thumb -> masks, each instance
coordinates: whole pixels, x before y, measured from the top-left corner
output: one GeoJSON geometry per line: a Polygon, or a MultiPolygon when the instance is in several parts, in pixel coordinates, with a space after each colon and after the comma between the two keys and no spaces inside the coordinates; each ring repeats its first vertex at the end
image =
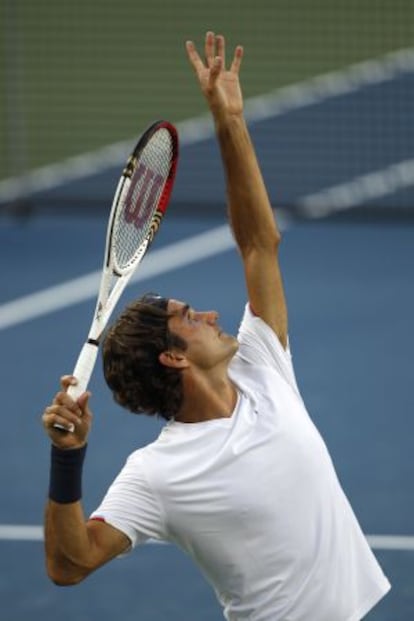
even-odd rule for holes
{"type": "Polygon", "coordinates": [[[92,414],[89,407],[89,400],[92,395],[92,393],[88,391],[85,391],[77,400],[78,404],[82,410],[85,415],[91,416],[92,414]]]}

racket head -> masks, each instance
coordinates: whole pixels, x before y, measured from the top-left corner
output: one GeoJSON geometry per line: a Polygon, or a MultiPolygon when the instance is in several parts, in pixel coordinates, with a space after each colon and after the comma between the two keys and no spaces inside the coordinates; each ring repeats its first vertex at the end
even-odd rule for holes
{"type": "Polygon", "coordinates": [[[112,267],[112,272],[117,275],[124,275],[132,271],[141,260],[152,242],[166,212],[173,188],[177,168],[179,147],[178,134],[174,125],[164,120],[155,122],[143,133],[130,156],[124,169],[114,199],[108,231],[107,248],[107,265],[112,267]]]}

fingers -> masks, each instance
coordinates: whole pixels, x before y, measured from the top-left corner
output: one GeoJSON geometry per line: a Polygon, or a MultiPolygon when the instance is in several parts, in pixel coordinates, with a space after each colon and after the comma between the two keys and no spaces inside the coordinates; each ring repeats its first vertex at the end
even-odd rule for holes
{"type": "Polygon", "coordinates": [[[71,375],[64,375],[60,378],[60,382],[62,389],[62,390],[67,391],[70,386],[72,385],[76,385],[77,381],[75,377],[71,375]]]}
{"type": "Polygon", "coordinates": [[[210,68],[213,66],[215,57],[216,38],[213,32],[210,31],[206,33],[205,40],[205,57],[207,66],[210,68]]]}
{"type": "Polygon", "coordinates": [[[239,73],[243,56],[244,52],[243,46],[239,45],[238,45],[235,50],[234,56],[230,70],[234,73],[239,73]]]}
{"type": "MultiPolygon", "coordinates": [[[[68,431],[76,435],[78,439],[87,435],[91,422],[92,414],[89,408],[88,404],[90,396],[90,392],[83,393],[76,401],[69,396],[65,389],[70,385],[75,383],[72,376],[63,376],[61,382],[63,390],[55,395],[52,404],[45,408],[42,418],[43,425],[50,436],[62,435],[61,431],[68,431]]],[[[71,443],[76,442],[76,437],[68,442],[71,443]]]]}
{"type": "Polygon", "coordinates": [[[200,73],[204,69],[204,65],[197,51],[193,42],[188,40],[186,43],[186,49],[189,60],[194,69],[196,73],[200,73]]]}
{"type": "Polygon", "coordinates": [[[215,56],[214,63],[210,71],[209,78],[209,87],[212,88],[216,82],[223,68],[223,60],[219,56],[215,56]]]}
{"type": "MultiPolygon", "coordinates": [[[[205,43],[204,47],[205,57],[205,64],[201,59],[193,42],[188,40],[186,43],[186,49],[189,60],[196,72],[199,73],[207,67],[213,71],[225,69],[226,60],[225,49],[225,37],[222,35],[215,35],[212,31],[207,31],[205,38],[205,43]]],[[[238,73],[240,69],[241,62],[243,55],[243,47],[239,44],[236,48],[231,66],[230,71],[238,73]]]]}
{"type": "MultiPolygon", "coordinates": [[[[213,43],[211,46],[211,42],[207,42],[208,38],[206,36],[206,47],[205,45],[207,71],[210,70],[207,79],[209,86],[213,86],[222,69],[223,65],[222,57],[214,56],[214,35],[210,33],[213,39],[213,43]]],[[[198,76],[201,83],[206,70],[206,67],[199,55],[193,42],[188,40],[186,43],[186,49],[189,60],[195,72],[198,76]]]]}
{"type": "Polygon", "coordinates": [[[215,39],[216,45],[216,55],[220,58],[221,58],[222,63],[222,67],[225,67],[226,62],[225,61],[225,40],[223,35],[217,35],[215,39]]]}
{"type": "Polygon", "coordinates": [[[82,422],[82,417],[83,413],[79,405],[68,397],[66,393],[62,392],[57,394],[51,406],[46,407],[42,418],[45,429],[52,430],[57,425],[68,431],[73,432],[82,422]]]}

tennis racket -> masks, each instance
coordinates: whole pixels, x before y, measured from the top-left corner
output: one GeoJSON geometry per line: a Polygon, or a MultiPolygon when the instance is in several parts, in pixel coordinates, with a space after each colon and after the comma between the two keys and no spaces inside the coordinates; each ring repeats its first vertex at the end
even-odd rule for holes
{"type": "MultiPolygon", "coordinates": [[[[75,400],[86,390],[96,362],[101,336],[118,301],[129,280],[148,250],[166,212],[173,187],[177,167],[179,142],[176,128],[168,121],[157,121],[145,131],[128,159],[117,186],[112,205],[107,228],[105,253],[102,273],[95,311],[87,339],[80,352],[73,374],[77,380],[77,384],[69,387],[68,394],[75,400]]],[[[68,431],[63,427],[56,423],[55,428],[68,431]]]]}

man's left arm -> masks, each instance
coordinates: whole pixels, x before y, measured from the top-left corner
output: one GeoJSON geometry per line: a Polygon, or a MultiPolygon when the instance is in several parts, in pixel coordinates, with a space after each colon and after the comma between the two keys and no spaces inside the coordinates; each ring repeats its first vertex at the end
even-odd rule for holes
{"type": "Polygon", "coordinates": [[[217,134],[221,150],[227,181],[229,216],[233,232],[242,257],[249,300],[253,312],[264,320],[276,333],[284,348],[287,344],[287,312],[283,285],[278,258],[281,235],[276,223],[258,163],[245,121],[240,117],[217,122],[217,134]]]}
{"type": "Polygon", "coordinates": [[[226,179],[229,215],[231,225],[243,262],[248,295],[252,311],[266,322],[274,330],[285,349],[287,344],[287,312],[284,291],[278,258],[278,254],[281,237],[269,200],[266,188],[243,113],[243,101],[239,79],[239,73],[243,50],[240,45],[236,49],[230,69],[225,70],[225,39],[208,31],[205,41],[205,63],[201,60],[192,42],[187,42],[187,52],[211,111],[214,121],[226,179]]]}

